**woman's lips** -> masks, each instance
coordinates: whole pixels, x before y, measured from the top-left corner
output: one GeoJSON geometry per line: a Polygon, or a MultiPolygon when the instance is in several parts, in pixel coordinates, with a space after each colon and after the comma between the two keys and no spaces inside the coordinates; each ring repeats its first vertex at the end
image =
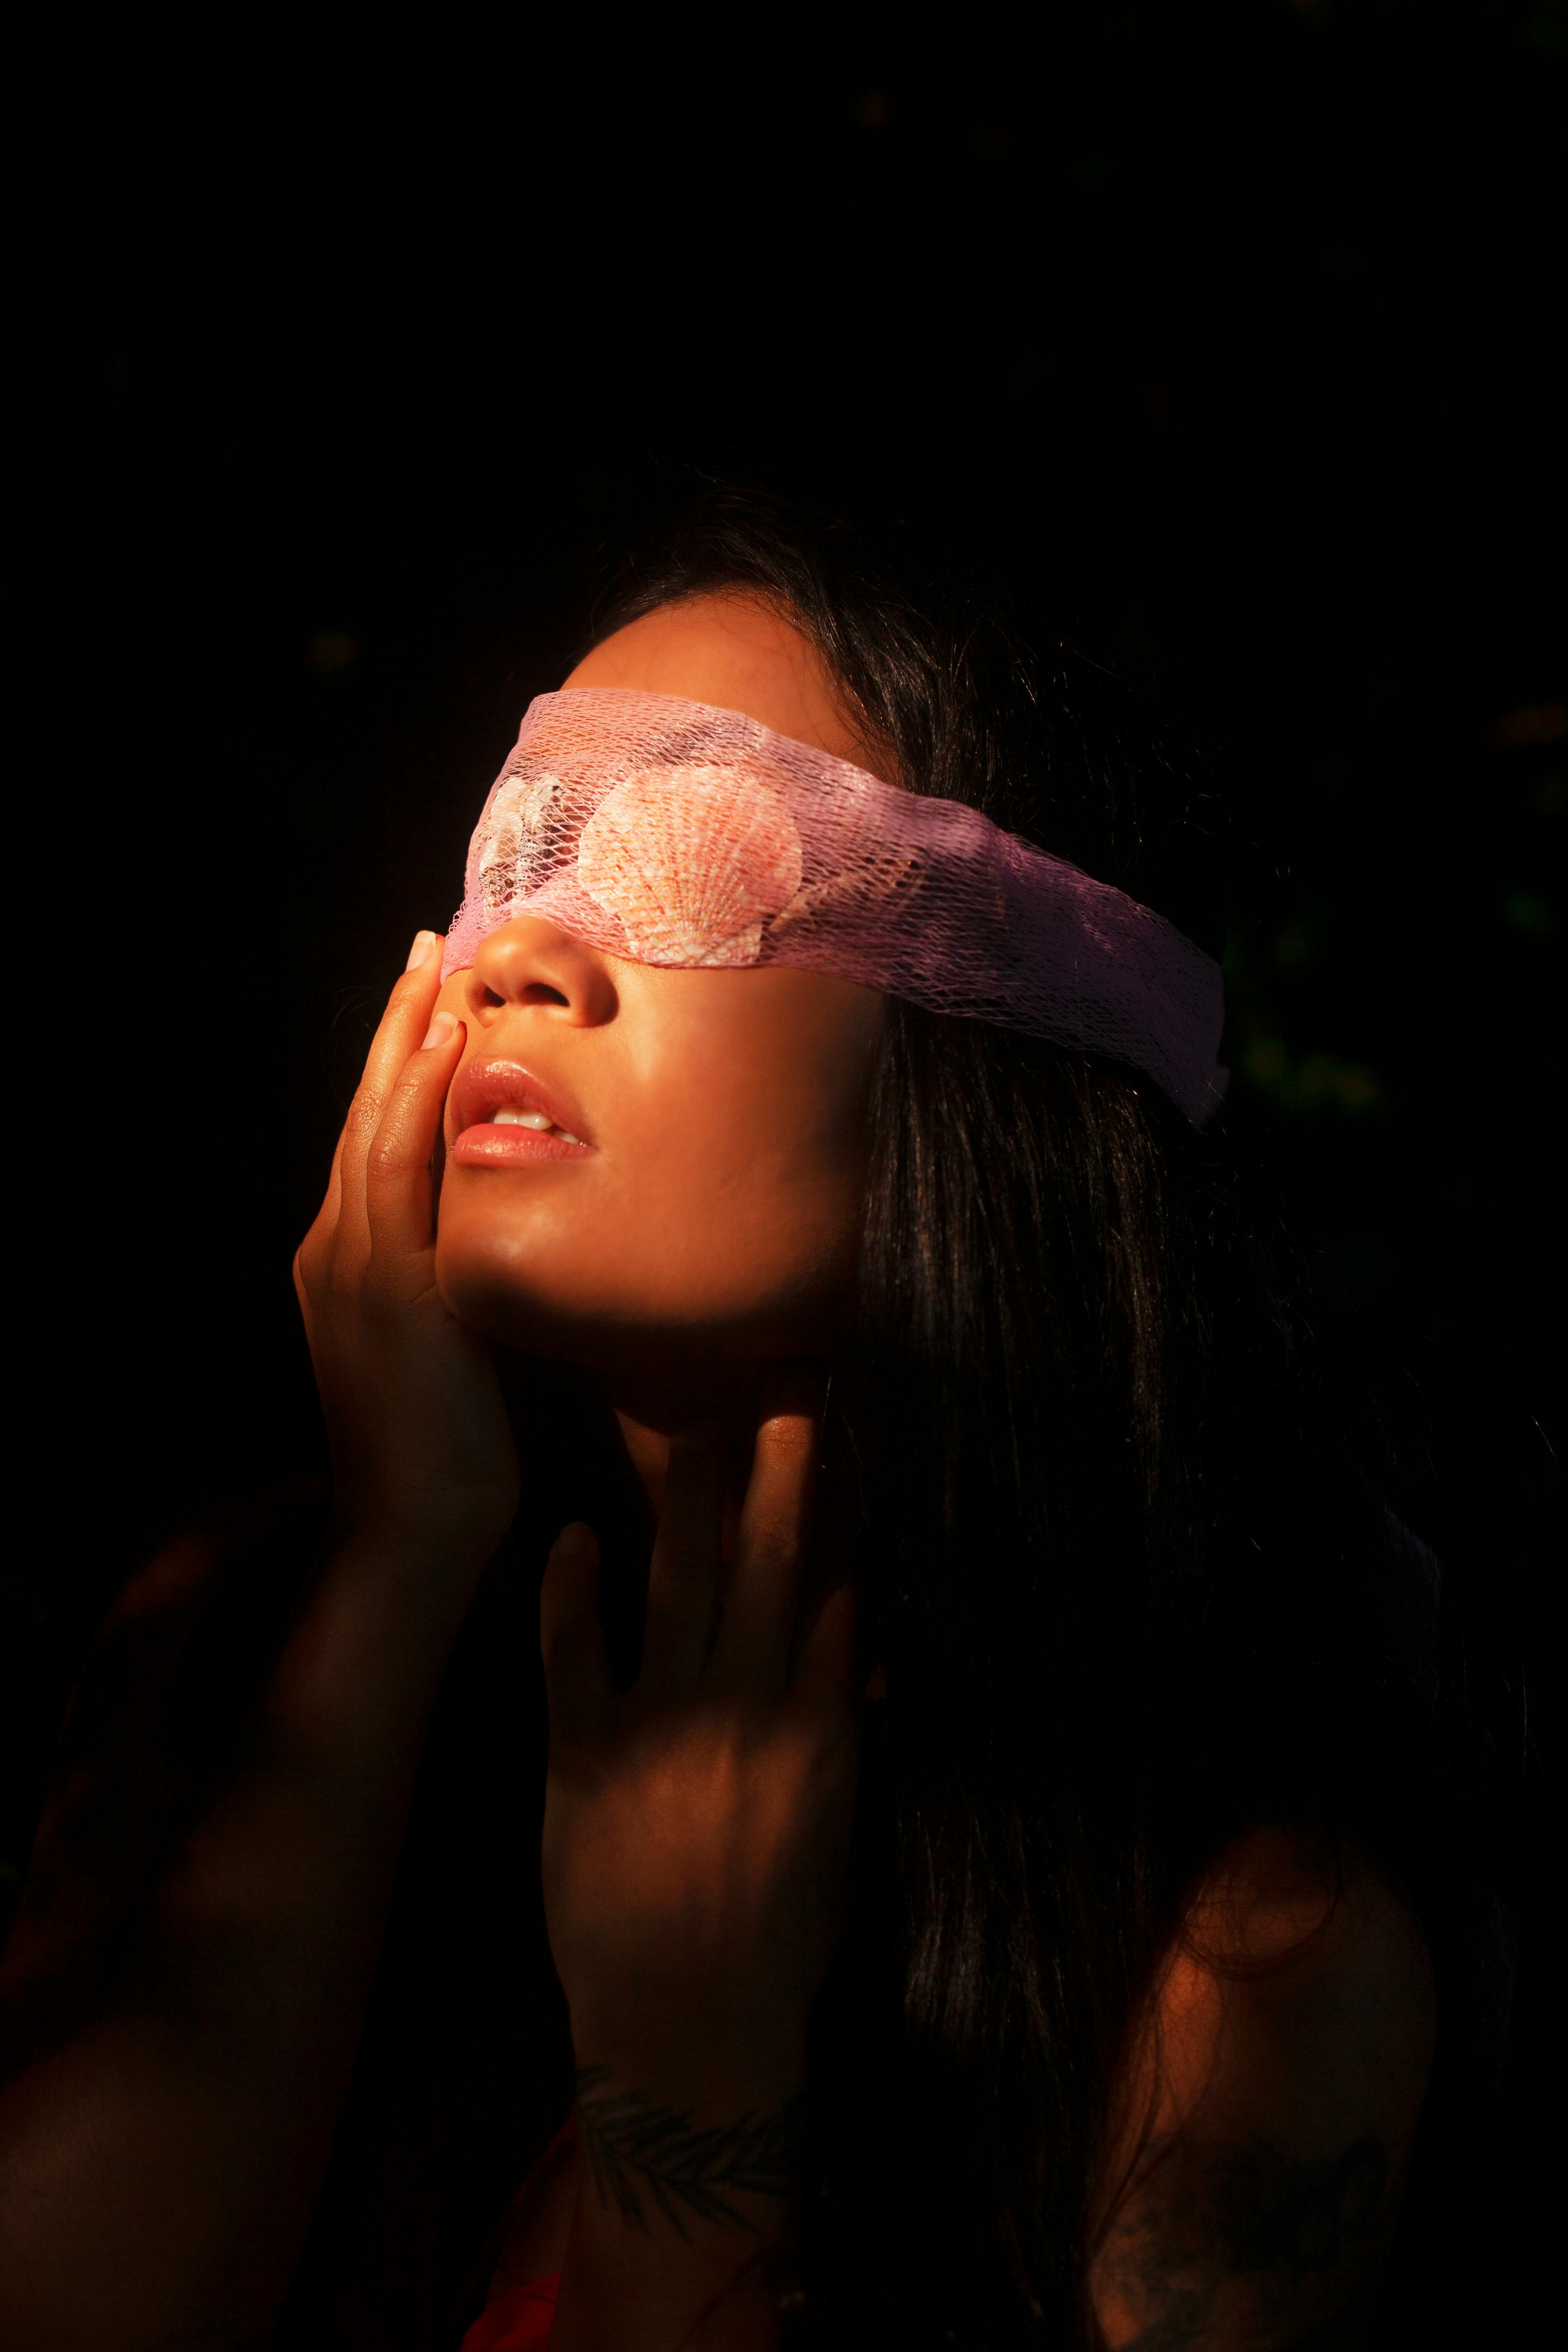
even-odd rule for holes
{"type": "Polygon", "coordinates": [[[579,1160],[592,1155],[595,1147],[584,1133],[582,1116],[563,1094],[515,1062],[475,1060],[461,1070],[452,1090],[451,1108],[457,1134],[449,1157],[458,1164],[477,1166],[519,1165],[579,1160]]]}
{"type": "Polygon", "coordinates": [[[590,1148],[552,1132],[485,1122],[473,1124],[459,1133],[448,1157],[457,1165],[480,1167],[535,1165],[544,1161],[580,1161],[591,1156],[590,1148]]]}

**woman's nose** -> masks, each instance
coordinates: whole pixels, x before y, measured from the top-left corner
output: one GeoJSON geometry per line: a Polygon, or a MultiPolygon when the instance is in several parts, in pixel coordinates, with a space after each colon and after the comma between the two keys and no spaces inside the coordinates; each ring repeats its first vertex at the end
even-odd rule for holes
{"type": "Polygon", "coordinates": [[[507,1009],[528,1007],[571,1026],[596,1026],[614,1017],[618,1000],[612,974],[599,952],[542,919],[521,915],[500,927],[482,940],[467,980],[466,995],[469,1017],[483,1026],[507,1009]]]}

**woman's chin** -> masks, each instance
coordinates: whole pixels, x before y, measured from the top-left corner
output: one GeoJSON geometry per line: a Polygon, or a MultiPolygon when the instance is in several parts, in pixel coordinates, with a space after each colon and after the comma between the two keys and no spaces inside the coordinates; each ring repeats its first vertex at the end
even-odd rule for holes
{"type": "Polygon", "coordinates": [[[581,1318],[552,1309],[548,1302],[516,1286],[466,1270],[444,1269],[437,1258],[437,1290],[446,1307],[466,1328],[493,1346],[512,1352],[581,1360],[581,1318]]]}
{"type": "Polygon", "coordinates": [[[680,1326],[605,1311],[595,1315],[554,1307],[549,1300],[493,1282],[449,1278],[437,1281],[443,1301],[453,1315],[477,1336],[507,1353],[560,1364],[587,1375],[617,1399],[639,1400],[643,1405],[686,1396],[701,1400],[700,1414],[723,1411],[723,1401],[750,1391],[765,1365],[783,1357],[823,1352],[799,1334],[739,1319],[735,1325],[680,1326]]]}
{"type": "Polygon", "coordinates": [[[612,1376],[630,1360],[645,1362],[671,1353],[671,1338],[607,1307],[597,1312],[584,1310],[580,1286],[569,1286],[567,1298],[556,1300],[536,1286],[520,1284],[513,1270],[444,1265],[437,1254],[437,1290],[447,1308],[465,1327],[493,1346],[511,1353],[553,1360],[612,1376]]]}

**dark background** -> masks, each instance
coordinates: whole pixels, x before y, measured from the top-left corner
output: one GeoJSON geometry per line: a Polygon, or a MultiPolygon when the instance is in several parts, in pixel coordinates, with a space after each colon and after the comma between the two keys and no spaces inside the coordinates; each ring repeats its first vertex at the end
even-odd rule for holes
{"type": "MultiPolygon", "coordinates": [[[[22,202],[26,421],[11,446],[36,531],[19,566],[16,830],[37,824],[15,896],[26,1095],[18,1216],[28,1539],[8,1571],[8,1774],[0,1859],[14,1888],[75,1660],[147,1530],[200,1487],[319,1458],[289,1274],[366,1039],[410,935],[456,905],[466,835],[531,693],[559,680],[626,524],[714,470],[963,518],[1068,602],[1089,647],[1147,688],[1236,798],[1226,1117],[1286,1205],[1326,1355],[1368,1398],[1395,1506],[1435,1547],[1549,1764],[1556,1670],[1543,1613],[1564,1416],[1555,1130],[1567,723],[1561,457],[1565,10],[1553,0],[1207,5],[1057,9],[1004,37],[973,16],[929,34],[799,16],[747,21],[679,58],[605,26],[379,26],[374,38],[229,22],[223,49],[129,25],[25,73],[18,111],[39,130],[22,202]]],[[[1529,1900],[1518,2121],[1531,2129],[1552,2021],[1529,1900]]]]}

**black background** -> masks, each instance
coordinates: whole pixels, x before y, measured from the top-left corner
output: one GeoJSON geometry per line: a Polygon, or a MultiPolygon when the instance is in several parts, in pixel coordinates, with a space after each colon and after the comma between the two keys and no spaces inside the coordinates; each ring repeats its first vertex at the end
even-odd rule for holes
{"type": "MultiPolygon", "coordinates": [[[[1381,1422],[1391,1496],[1439,1553],[1548,1737],[1556,1672],[1545,1633],[1555,1462],[1564,1442],[1556,1135],[1565,751],[1560,451],[1564,11],[1559,4],[1206,3],[1050,10],[1026,29],[780,16],[721,27],[680,56],[610,25],[416,23],[359,34],[230,18],[221,37],[123,25],[22,74],[25,423],[11,444],[35,530],[17,572],[16,1059],[27,1066],[18,1218],[27,1541],[9,1571],[12,1772],[0,1855],[15,1884],[73,1661],[147,1528],[196,1488],[318,1457],[289,1275],[378,1004],[416,929],[450,916],[468,826],[531,693],[559,679],[626,520],[716,470],[963,512],[1068,598],[1088,645],[1145,686],[1236,795],[1226,1116],[1279,1190],[1310,1274],[1313,1326],[1381,1422]]],[[[1554,2027],[1529,1939],[1521,2128],[1554,2027]]]]}

